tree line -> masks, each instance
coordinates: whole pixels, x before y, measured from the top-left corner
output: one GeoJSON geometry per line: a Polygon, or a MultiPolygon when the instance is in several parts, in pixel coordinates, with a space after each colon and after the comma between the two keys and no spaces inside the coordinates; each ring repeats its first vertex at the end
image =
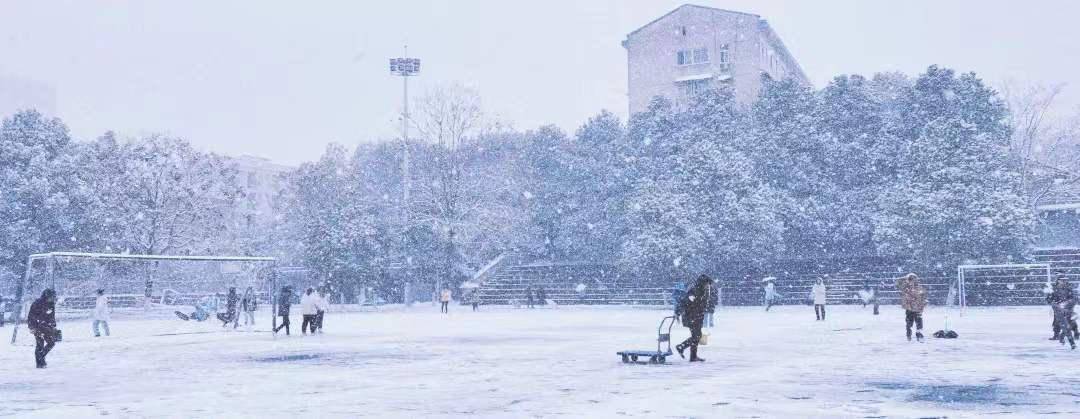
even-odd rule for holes
{"type": "Polygon", "coordinates": [[[1061,176],[1062,155],[1075,155],[1075,142],[1057,149],[1052,162],[1035,152],[1040,130],[1016,109],[1030,109],[988,87],[976,75],[933,66],[914,78],[895,73],[839,76],[819,90],[787,80],[764,80],[759,99],[743,106],[723,87],[706,91],[679,107],[660,97],[625,123],[609,111],[596,114],[571,134],[551,125],[523,131],[487,122],[476,93],[460,87],[437,89],[421,99],[413,124],[416,138],[361,145],[352,150],[332,143],[318,160],[304,164],[283,176],[275,202],[276,217],[264,226],[244,221],[244,193],[234,165],[225,157],[196,150],[182,140],[159,135],[119,142],[111,132],[91,142],[74,142],[62,122],[28,110],[7,118],[0,129],[0,221],[0,265],[8,276],[20,274],[27,253],[56,250],[110,251],[157,254],[211,253],[274,254],[289,263],[308,267],[340,287],[372,286],[391,298],[399,296],[404,282],[457,284],[500,253],[510,250],[536,261],[609,263],[637,277],[662,278],[713,270],[732,261],[766,263],[771,260],[885,255],[928,264],[954,264],[964,260],[1001,261],[1020,259],[1033,241],[1037,224],[1034,195],[1044,192],[1051,176],[1061,176]],[[406,146],[410,177],[402,176],[406,146]]]}

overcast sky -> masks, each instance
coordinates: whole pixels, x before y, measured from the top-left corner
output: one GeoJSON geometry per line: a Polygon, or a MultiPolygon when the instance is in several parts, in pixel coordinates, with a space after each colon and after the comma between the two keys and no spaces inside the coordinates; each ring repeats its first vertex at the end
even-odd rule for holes
{"type": "MultiPolygon", "coordinates": [[[[570,131],[605,107],[626,117],[626,55],[620,43],[629,32],[684,3],[664,0],[447,1],[233,2],[209,1],[75,1],[69,2],[0,0],[0,74],[46,83],[56,90],[56,109],[78,139],[91,139],[110,129],[127,136],[160,131],[183,137],[202,148],[229,154],[251,154],[290,164],[316,159],[330,141],[351,145],[398,136],[401,80],[388,74],[387,58],[400,55],[408,43],[410,55],[423,58],[423,73],[409,85],[415,94],[436,83],[461,82],[480,91],[485,109],[523,130],[551,122],[570,131]]],[[[818,88],[837,74],[900,71],[914,74],[934,63],[977,73],[994,85],[1007,78],[1037,82],[1064,82],[1072,85],[1066,100],[1073,105],[1080,103],[1080,1],[838,1],[700,0],[698,4],[759,14],[768,19],[818,88]]]]}

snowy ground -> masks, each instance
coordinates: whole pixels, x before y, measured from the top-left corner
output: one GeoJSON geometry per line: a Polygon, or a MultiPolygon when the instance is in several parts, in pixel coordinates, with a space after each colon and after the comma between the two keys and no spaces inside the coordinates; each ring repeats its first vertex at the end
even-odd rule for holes
{"type": "MultiPolygon", "coordinates": [[[[1080,380],[1075,371],[1080,355],[1047,340],[1050,311],[1044,307],[972,309],[952,323],[962,338],[909,344],[903,337],[903,313],[896,307],[883,307],[879,317],[859,307],[830,307],[827,322],[814,322],[812,307],[784,306],[767,313],[756,307],[720,309],[709,346],[702,348],[705,364],[690,364],[675,356],[668,365],[623,365],[615,354],[619,349],[648,348],[654,339],[656,321],[667,313],[658,309],[609,307],[542,309],[483,308],[478,314],[456,305],[448,316],[425,304],[408,310],[391,308],[378,312],[329,314],[324,335],[273,338],[269,333],[222,332],[214,323],[184,323],[177,320],[114,320],[112,338],[90,338],[88,322],[61,323],[66,339],[52,352],[47,370],[33,369],[31,339],[21,339],[19,345],[0,345],[0,416],[35,417],[440,417],[469,415],[483,417],[967,417],[1077,417],[1080,413],[1080,380]],[[180,332],[209,332],[154,336],[180,332]]],[[[926,314],[928,332],[942,328],[943,310],[931,308],[926,314]]],[[[676,339],[685,338],[687,329],[676,328],[676,339]]],[[[9,339],[11,325],[0,330],[9,339]]],[[[265,325],[268,313],[256,319],[265,325]]]]}

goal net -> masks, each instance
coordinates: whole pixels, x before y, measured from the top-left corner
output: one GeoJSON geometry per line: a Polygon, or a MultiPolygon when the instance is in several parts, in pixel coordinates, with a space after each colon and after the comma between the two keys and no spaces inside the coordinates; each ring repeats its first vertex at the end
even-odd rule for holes
{"type": "Polygon", "coordinates": [[[999,265],[962,265],[958,266],[957,289],[957,302],[962,308],[972,304],[976,306],[1037,305],[1045,303],[1045,288],[1052,279],[1052,267],[1047,264],[1003,264],[999,265]]]}
{"type": "Polygon", "coordinates": [[[267,327],[271,324],[273,289],[275,285],[275,259],[263,257],[201,256],[168,256],[53,252],[29,256],[26,273],[16,286],[14,304],[16,326],[12,336],[12,344],[18,339],[20,323],[24,323],[31,304],[47,287],[57,292],[56,317],[65,339],[93,336],[92,327],[98,289],[107,299],[110,331],[127,336],[146,336],[230,330],[243,324],[240,304],[230,317],[226,311],[230,289],[235,289],[237,299],[247,298],[255,302],[256,312],[267,327]],[[224,328],[219,313],[232,321],[224,328]]]}

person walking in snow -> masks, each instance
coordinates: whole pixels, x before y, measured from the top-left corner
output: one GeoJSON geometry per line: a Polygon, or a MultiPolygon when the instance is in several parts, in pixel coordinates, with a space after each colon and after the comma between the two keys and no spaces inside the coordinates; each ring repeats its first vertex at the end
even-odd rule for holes
{"type": "Polygon", "coordinates": [[[691,336],[683,342],[676,346],[679,356],[685,358],[684,352],[688,347],[690,351],[690,362],[704,362],[705,359],[698,357],[698,346],[701,340],[705,314],[711,295],[713,280],[705,275],[700,275],[683,298],[682,311],[680,315],[684,326],[690,329],[691,336]]]}
{"type": "Polygon", "coordinates": [[[825,321],[825,309],[827,293],[826,287],[822,278],[818,278],[816,282],[812,287],[810,294],[810,296],[813,301],[816,316],[816,320],[821,321],[825,321]]]}
{"type": "Polygon", "coordinates": [[[318,306],[318,297],[314,294],[314,289],[309,287],[301,297],[300,302],[302,320],[301,333],[306,335],[309,329],[312,334],[314,334],[316,330],[316,321],[318,306]]]}
{"type": "Polygon", "coordinates": [[[109,321],[110,319],[108,303],[108,298],[104,295],[105,289],[98,289],[96,292],[97,295],[93,315],[92,329],[95,337],[100,337],[99,326],[103,326],[105,332],[105,336],[110,336],[109,321]]]}
{"type": "Polygon", "coordinates": [[[328,310],[328,296],[329,292],[327,288],[320,288],[316,293],[316,314],[315,329],[321,334],[323,331],[323,325],[325,314],[328,310]]]}
{"type": "Polygon", "coordinates": [[[257,297],[252,287],[248,287],[245,291],[245,293],[241,301],[241,310],[243,311],[244,319],[244,326],[254,326],[255,322],[255,318],[254,314],[257,310],[257,297]]]}
{"type": "Polygon", "coordinates": [[[539,287],[538,287],[536,291],[536,295],[539,305],[543,306],[547,304],[547,297],[546,290],[541,286],[539,287]]]}
{"type": "Polygon", "coordinates": [[[777,303],[782,296],[776,291],[774,282],[775,278],[773,277],[768,277],[763,280],[765,283],[764,288],[766,308],[768,312],[770,308],[777,303]]]}
{"type": "Polygon", "coordinates": [[[35,336],[35,359],[37,368],[42,369],[47,367],[46,360],[47,355],[59,340],[60,333],[56,326],[55,305],[57,299],[55,291],[51,289],[45,289],[39,298],[31,304],[27,318],[27,324],[29,331],[35,336]]]}
{"type": "Polygon", "coordinates": [[[226,327],[230,322],[234,322],[234,329],[237,325],[238,319],[238,305],[240,298],[235,287],[230,287],[226,296],[226,308],[224,313],[218,313],[217,318],[223,322],[222,327],[226,327]]]}
{"type": "Polygon", "coordinates": [[[923,320],[922,313],[928,302],[927,289],[919,283],[918,277],[914,273],[910,273],[896,280],[896,286],[900,293],[901,304],[905,311],[906,337],[910,341],[912,337],[912,326],[916,325],[916,338],[919,342],[923,342],[923,320]]]}
{"type": "Polygon", "coordinates": [[[452,298],[452,292],[448,287],[444,287],[440,295],[441,309],[440,307],[441,313],[448,314],[448,310],[449,304],[452,298]]]}
{"type": "Polygon", "coordinates": [[[526,304],[527,308],[534,308],[535,299],[534,296],[534,291],[531,285],[526,287],[526,304]]]}
{"type": "Polygon", "coordinates": [[[291,300],[293,296],[292,289],[290,286],[284,286],[280,291],[278,299],[278,315],[282,318],[282,323],[273,329],[273,333],[276,333],[284,327],[287,336],[290,334],[290,323],[289,319],[292,302],[291,300]]]}
{"type": "Polygon", "coordinates": [[[1072,349],[1076,349],[1076,322],[1074,318],[1074,309],[1076,302],[1075,294],[1072,287],[1064,275],[1059,275],[1053,287],[1053,291],[1047,298],[1047,302],[1051,305],[1054,310],[1054,317],[1057,325],[1056,330],[1059,341],[1064,344],[1067,339],[1072,349]]]}

